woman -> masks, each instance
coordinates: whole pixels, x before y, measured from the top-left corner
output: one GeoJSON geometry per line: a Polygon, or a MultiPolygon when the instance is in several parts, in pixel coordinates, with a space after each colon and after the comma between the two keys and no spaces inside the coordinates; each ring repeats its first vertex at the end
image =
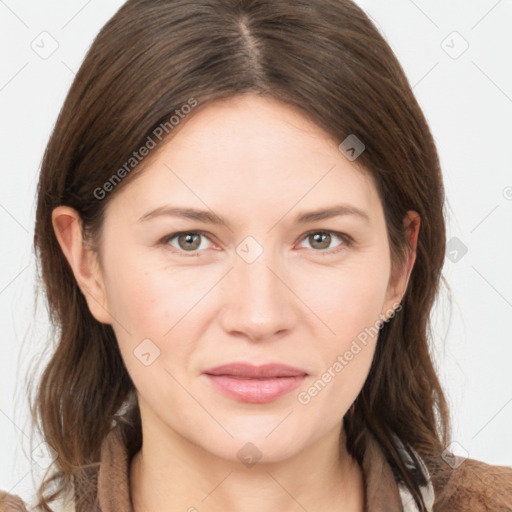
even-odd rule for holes
{"type": "MultiPolygon", "coordinates": [[[[512,469],[451,455],[448,408],[429,353],[429,314],[439,287],[445,250],[444,193],[438,158],[431,133],[396,57],[363,11],[349,1],[322,0],[310,2],[210,0],[204,2],[129,0],[100,32],[78,72],[46,150],[39,180],[35,241],[52,319],[60,340],[40,382],[32,413],[56,459],[39,489],[36,510],[53,510],[62,497],[67,509],[79,511],[238,510],[453,511],[512,510],[512,469]]],[[[16,496],[4,495],[0,510],[17,510],[25,506],[16,496]]]]}

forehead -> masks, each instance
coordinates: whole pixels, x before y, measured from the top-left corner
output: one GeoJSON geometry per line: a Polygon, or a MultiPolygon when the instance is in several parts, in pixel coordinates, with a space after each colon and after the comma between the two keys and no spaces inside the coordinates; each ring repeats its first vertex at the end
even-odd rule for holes
{"type": "Polygon", "coordinates": [[[229,213],[238,217],[259,215],[262,219],[267,213],[270,220],[291,210],[295,213],[320,206],[349,203],[361,209],[369,210],[370,215],[379,213],[380,202],[372,180],[368,174],[353,162],[347,160],[332,137],[292,107],[277,100],[250,95],[206,104],[196,111],[159,150],[151,162],[134,181],[124,188],[114,202],[123,203],[133,221],[146,213],[151,208],[172,204],[229,213]]]}

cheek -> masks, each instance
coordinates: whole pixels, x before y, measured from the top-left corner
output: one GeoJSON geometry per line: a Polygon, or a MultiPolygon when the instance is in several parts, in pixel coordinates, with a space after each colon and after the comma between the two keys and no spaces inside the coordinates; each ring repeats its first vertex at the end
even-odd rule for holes
{"type": "Polygon", "coordinates": [[[346,411],[359,393],[366,379],[372,362],[379,333],[382,307],[384,303],[389,275],[389,268],[385,260],[379,263],[375,260],[370,264],[361,260],[359,264],[335,270],[331,268],[325,275],[318,274],[315,279],[315,288],[304,282],[302,288],[304,300],[322,321],[320,343],[316,344],[315,349],[321,361],[321,370],[309,383],[298,398],[299,403],[305,405],[309,404],[319,412],[329,410],[334,418],[341,411],[346,411]],[[337,404],[334,409],[328,404],[337,404]]]}
{"type": "Polygon", "coordinates": [[[358,307],[351,302],[346,304],[346,308],[341,308],[337,315],[328,320],[336,335],[324,335],[318,344],[316,350],[320,362],[318,374],[312,375],[307,384],[299,392],[296,398],[301,407],[305,407],[307,412],[307,420],[313,423],[321,421],[328,425],[335,425],[344,415],[359,394],[367,378],[374,356],[379,333],[379,325],[374,319],[377,314],[379,301],[374,299],[374,304],[362,303],[358,307]]]}
{"type": "Polygon", "coordinates": [[[193,314],[193,309],[215,281],[213,275],[200,280],[192,268],[173,268],[169,266],[161,269],[161,264],[153,264],[150,259],[127,258],[110,267],[109,278],[107,284],[107,298],[110,311],[118,323],[122,325],[127,331],[146,336],[153,335],[161,338],[167,333],[186,315],[193,314]]]}
{"type": "Polygon", "coordinates": [[[325,326],[326,339],[330,340],[326,346],[329,350],[344,348],[339,345],[344,343],[356,336],[366,328],[374,325],[379,318],[386,296],[387,285],[389,278],[389,267],[386,260],[379,262],[374,259],[364,258],[349,265],[324,269],[316,273],[313,280],[310,272],[308,277],[302,277],[297,289],[303,301],[314,311],[325,326]]]}
{"type": "Polygon", "coordinates": [[[143,390],[149,385],[148,392],[151,393],[157,378],[169,379],[169,376],[160,372],[165,368],[181,374],[186,372],[188,363],[196,347],[195,340],[200,338],[201,321],[197,317],[203,317],[206,301],[201,300],[220,278],[211,272],[204,272],[200,277],[197,270],[191,267],[174,268],[146,262],[141,258],[126,258],[110,266],[106,283],[109,310],[115,319],[113,326],[126,367],[138,389],[143,390]],[[143,363],[153,361],[148,366],[143,363]]]}

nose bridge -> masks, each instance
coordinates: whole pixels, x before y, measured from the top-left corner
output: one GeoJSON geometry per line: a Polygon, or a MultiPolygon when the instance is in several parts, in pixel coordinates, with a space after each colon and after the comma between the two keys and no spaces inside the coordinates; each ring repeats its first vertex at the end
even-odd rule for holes
{"type": "Polygon", "coordinates": [[[224,318],[224,328],[229,331],[235,331],[243,333],[250,338],[256,340],[270,337],[291,327],[295,318],[292,301],[293,295],[282,281],[282,263],[279,259],[278,251],[273,251],[269,246],[264,248],[262,244],[251,237],[247,237],[239,244],[233,270],[230,273],[231,283],[229,294],[227,299],[228,311],[224,318]]]}

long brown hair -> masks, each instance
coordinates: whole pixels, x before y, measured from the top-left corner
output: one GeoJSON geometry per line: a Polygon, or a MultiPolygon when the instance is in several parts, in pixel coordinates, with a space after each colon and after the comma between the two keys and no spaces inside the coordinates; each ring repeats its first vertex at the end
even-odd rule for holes
{"type": "MultiPolygon", "coordinates": [[[[399,62],[368,16],[350,0],[198,0],[128,0],[100,31],[79,70],[60,113],[43,158],[38,189],[34,242],[51,320],[56,327],[57,343],[42,376],[31,408],[33,419],[58,455],[38,490],[39,506],[51,512],[50,503],[68,488],[82,489],[100,459],[100,445],[110,429],[113,418],[135,389],[123,363],[113,329],[95,320],[59,246],[52,225],[51,214],[56,205],[69,205],[79,212],[87,240],[101,254],[98,242],[107,202],[142,171],[157,151],[153,150],[144,161],[127,169],[125,164],[150,138],[160,146],[154,131],[193,99],[200,107],[210,101],[250,93],[276,98],[297,108],[339,142],[352,133],[366,145],[357,162],[372,175],[383,205],[394,269],[404,264],[408,241],[402,222],[407,210],[417,211],[421,218],[416,260],[402,304],[402,310],[381,328],[375,356],[365,385],[344,421],[349,452],[361,463],[368,432],[376,436],[399,479],[407,486],[422,511],[426,509],[420,490],[418,454],[425,462],[437,492],[444,486],[446,465],[440,457],[449,442],[449,416],[446,402],[429,352],[431,307],[439,289],[445,252],[444,190],[438,157],[431,132],[399,62]],[[403,445],[417,467],[408,466],[398,444],[403,445]],[[114,187],[104,186],[124,166],[114,187]]],[[[140,419],[134,403],[132,412],[134,431],[130,449],[132,454],[141,447],[140,419]]],[[[186,123],[192,113],[179,121],[186,123]]]]}

